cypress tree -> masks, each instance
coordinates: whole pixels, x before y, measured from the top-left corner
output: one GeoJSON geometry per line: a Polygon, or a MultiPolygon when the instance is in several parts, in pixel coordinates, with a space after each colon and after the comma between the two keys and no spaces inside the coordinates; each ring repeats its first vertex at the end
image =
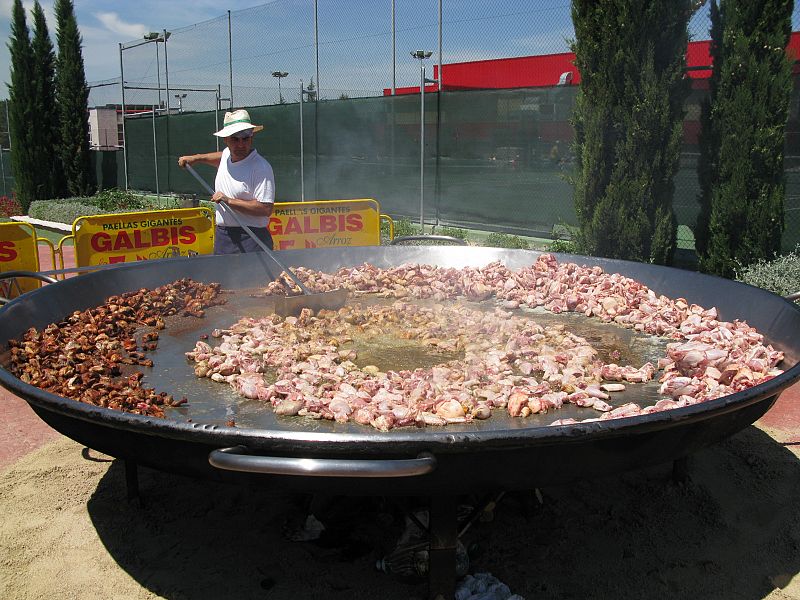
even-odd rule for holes
{"type": "Polygon", "coordinates": [[[577,161],[574,198],[579,227],[576,242],[580,252],[593,255],[669,264],[674,254],[677,225],[672,207],[673,179],[678,167],[682,137],[683,104],[689,90],[684,74],[688,21],[696,5],[690,0],[571,0],[575,39],[572,45],[581,79],[573,120],[575,131],[574,149],[577,161]]]}
{"type": "Polygon", "coordinates": [[[33,51],[24,10],[21,0],[14,0],[12,11],[11,34],[8,45],[11,62],[11,69],[9,89],[9,127],[11,147],[11,166],[15,181],[15,194],[22,208],[26,213],[31,201],[35,198],[36,186],[35,173],[42,166],[37,164],[37,158],[32,125],[40,115],[36,114],[35,90],[34,81],[31,75],[33,68],[33,51]]]}
{"type": "Polygon", "coordinates": [[[783,159],[786,126],[792,85],[791,64],[785,51],[791,31],[792,0],[714,0],[711,5],[713,74],[710,83],[710,96],[703,108],[700,163],[698,167],[701,186],[700,210],[695,233],[700,269],[723,276],[732,276],[737,266],[772,258],[779,250],[784,224],[785,185],[783,159]]]}
{"type": "Polygon", "coordinates": [[[78,28],[72,0],[56,0],[54,7],[57,25],[57,39],[58,53],[56,67],[56,95],[59,112],[60,143],[59,148],[68,193],[72,196],[89,196],[93,190],[89,152],[88,101],[89,90],[86,81],[81,47],[82,41],[78,28]]]}
{"type": "Polygon", "coordinates": [[[35,171],[37,199],[48,199],[60,196],[62,187],[59,181],[62,170],[59,165],[60,161],[57,150],[58,142],[58,114],[55,99],[55,55],[42,7],[36,0],[32,13],[34,24],[34,32],[32,45],[34,62],[34,70],[32,74],[34,82],[37,120],[31,124],[39,168],[35,171]]]}

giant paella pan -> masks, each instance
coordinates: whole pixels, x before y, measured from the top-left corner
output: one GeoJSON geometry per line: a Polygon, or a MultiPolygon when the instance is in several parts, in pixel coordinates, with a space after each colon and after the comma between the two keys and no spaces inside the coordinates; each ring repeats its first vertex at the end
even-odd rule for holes
{"type": "MultiPolygon", "coordinates": [[[[267,285],[279,275],[266,257],[256,254],[147,261],[82,275],[30,292],[0,309],[0,344],[6,347],[32,327],[41,329],[79,311],[102,304],[108,297],[140,289],[151,289],[188,276],[198,282],[217,283],[230,293],[228,303],[208,309],[204,318],[185,317],[164,332],[144,376],[154,387],[167,387],[174,396],[186,395],[188,402],[166,410],[164,417],[121,411],[81,402],[39,389],[12,374],[8,368],[0,369],[0,384],[26,400],[51,427],[87,446],[140,465],[206,478],[259,481],[298,489],[361,494],[447,495],[501,489],[528,488],[607,474],[679,458],[741,430],[765,413],[784,389],[800,377],[800,309],[774,294],[742,284],[696,273],[650,265],[584,257],[556,256],[559,263],[584,266],[635,280],[656,294],[714,310],[719,321],[743,322],[756,328],[781,362],[755,385],[701,402],[673,404],[669,410],[618,412],[619,419],[581,419],[575,411],[522,418],[496,410],[489,419],[455,419],[444,426],[378,428],[350,420],[313,419],[280,415],[197,377],[184,355],[212,329],[226,326],[247,314],[269,313],[269,299],[245,291],[267,285]]],[[[481,268],[497,262],[512,270],[528,267],[541,259],[540,252],[458,247],[377,247],[283,252],[282,256],[289,265],[331,273],[340,268],[368,264],[384,270],[406,264],[424,264],[444,268],[481,268]]],[[[635,404],[638,395],[652,393],[630,385],[623,403],[635,404]]],[[[521,310],[516,304],[506,306],[510,314],[521,310]]]]}

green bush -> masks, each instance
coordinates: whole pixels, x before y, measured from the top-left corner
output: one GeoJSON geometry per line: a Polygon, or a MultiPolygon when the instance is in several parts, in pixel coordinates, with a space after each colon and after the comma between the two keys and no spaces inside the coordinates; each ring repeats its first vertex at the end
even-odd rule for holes
{"type": "MultiPolygon", "coordinates": [[[[406,218],[403,218],[398,221],[394,221],[394,238],[398,237],[418,234],[418,228],[413,225],[410,220],[406,218]]],[[[387,244],[391,242],[389,225],[389,221],[383,220],[380,225],[380,234],[382,242],[387,244]]]]}
{"type": "Polygon", "coordinates": [[[467,231],[461,228],[453,227],[443,226],[436,233],[440,235],[448,236],[460,239],[466,241],[467,239],[467,231]]]}
{"type": "Polygon", "coordinates": [[[769,261],[765,260],[758,261],[747,266],[741,266],[736,269],[736,280],[771,291],[783,297],[800,291],[800,244],[792,252],[769,261]]]}
{"type": "Polygon", "coordinates": [[[418,235],[420,232],[419,227],[413,224],[408,218],[403,218],[396,222],[395,221],[394,237],[400,237],[412,235],[418,235]]]}
{"type": "Polygon", "coordinates": [[[577,246],[574,240],[557,239],[546,245],[546,251],[551,252],[573,254],[577,254],[577,246]]]}
{"type": "Polygon", "coordinates": [[[83,203],[75,200],[81,199],[68,199],[66,200],[55,200],[35,201],[31,203],[28,212],[28,216],[35,219],[63,223],[71,225],[76,218],[83,216],[89,216],[104,213],[98,206],[83,203]]]}
{"type": "Polygon", "coordinates": [[[529,245],[527,241],[517,236],[499,232],[492,232],[486,239],[484,246],[492,247],[516,249],[528,249],[529,245]]]}
{"type": "Polygon", "coordinates": [[[101,208],[104,213],[125,211],[126,212],[132,212],[151,208],[145,199],[129,191],[112,188],[98,192],[93,196],[86,199],[88,204],[93,204],[101,208]]]}

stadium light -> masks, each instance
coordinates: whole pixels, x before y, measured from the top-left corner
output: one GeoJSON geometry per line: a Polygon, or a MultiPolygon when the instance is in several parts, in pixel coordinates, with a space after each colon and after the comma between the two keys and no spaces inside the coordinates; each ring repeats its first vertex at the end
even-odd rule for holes
{"type": "Polygon", "coordinates": [[[280,71],[272,72],[272,76],[278,79],[279,91],[279,104],[283,104],[283,99],[281,89],[281,80],[290,74],[287,72],[280,71]]]}
{"type": "Polygon", "coordinates": [[[182,103],[183,99],[187,97],[187,93],[183,93],[181,94],[174,94],[174,96],[178,101],[179,113],[180,115],[183,111],[182,103]]]}

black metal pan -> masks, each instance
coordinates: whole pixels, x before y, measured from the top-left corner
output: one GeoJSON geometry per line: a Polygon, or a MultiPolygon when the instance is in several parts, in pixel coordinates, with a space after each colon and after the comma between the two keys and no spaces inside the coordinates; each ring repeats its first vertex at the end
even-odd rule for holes
{"type": "MultiPolygon", "coordinates": [[[[384,432],[317,421],[312,429],[278,424],[249,428],[229,427],[219,423],[143,417],[75,402],[33,388],[0,369],[0,384],[26,400],[44,421],[71,438],[106,453],[159,469],[217,479],[242,479],[279,484],[297,489],[370,494],[442,494],[531,487],[565,482],[578,478],[604,475],[679,458],[739,431],[766,413],[781,391],[800,378],[800,309],[778,296],[740,283],[685,271],[649,265],[583,257],[558,257],[633,277],[659,293],[718,308],[722,320],[744,319],[759,329],[774,346],[785,352],[785,373],[761,385],[730,396],[681,409],[617,420],[551,427],[532,420],[527,426],[511,420],[456,428],[405,428],[384,432]]],[[[155,287],[186,276],[205,282],[219,281],[228,289],[252,288],[265,273],[263,254],[250,254],[147,261],[65,280],[29,293],[0,309],[0,344],[20,336],[29,326],[42,327],[75,311],[100,304],[107,296],[145,287],[155,287]]],[[[383,267],[413,262],[459,267],[503,260],[511,269],[532,263],[538,252],[481,248],[413,246],[287,251],[281,255],[290,266],[306,266],[326,271],[367,262],[383,267]]]]}

